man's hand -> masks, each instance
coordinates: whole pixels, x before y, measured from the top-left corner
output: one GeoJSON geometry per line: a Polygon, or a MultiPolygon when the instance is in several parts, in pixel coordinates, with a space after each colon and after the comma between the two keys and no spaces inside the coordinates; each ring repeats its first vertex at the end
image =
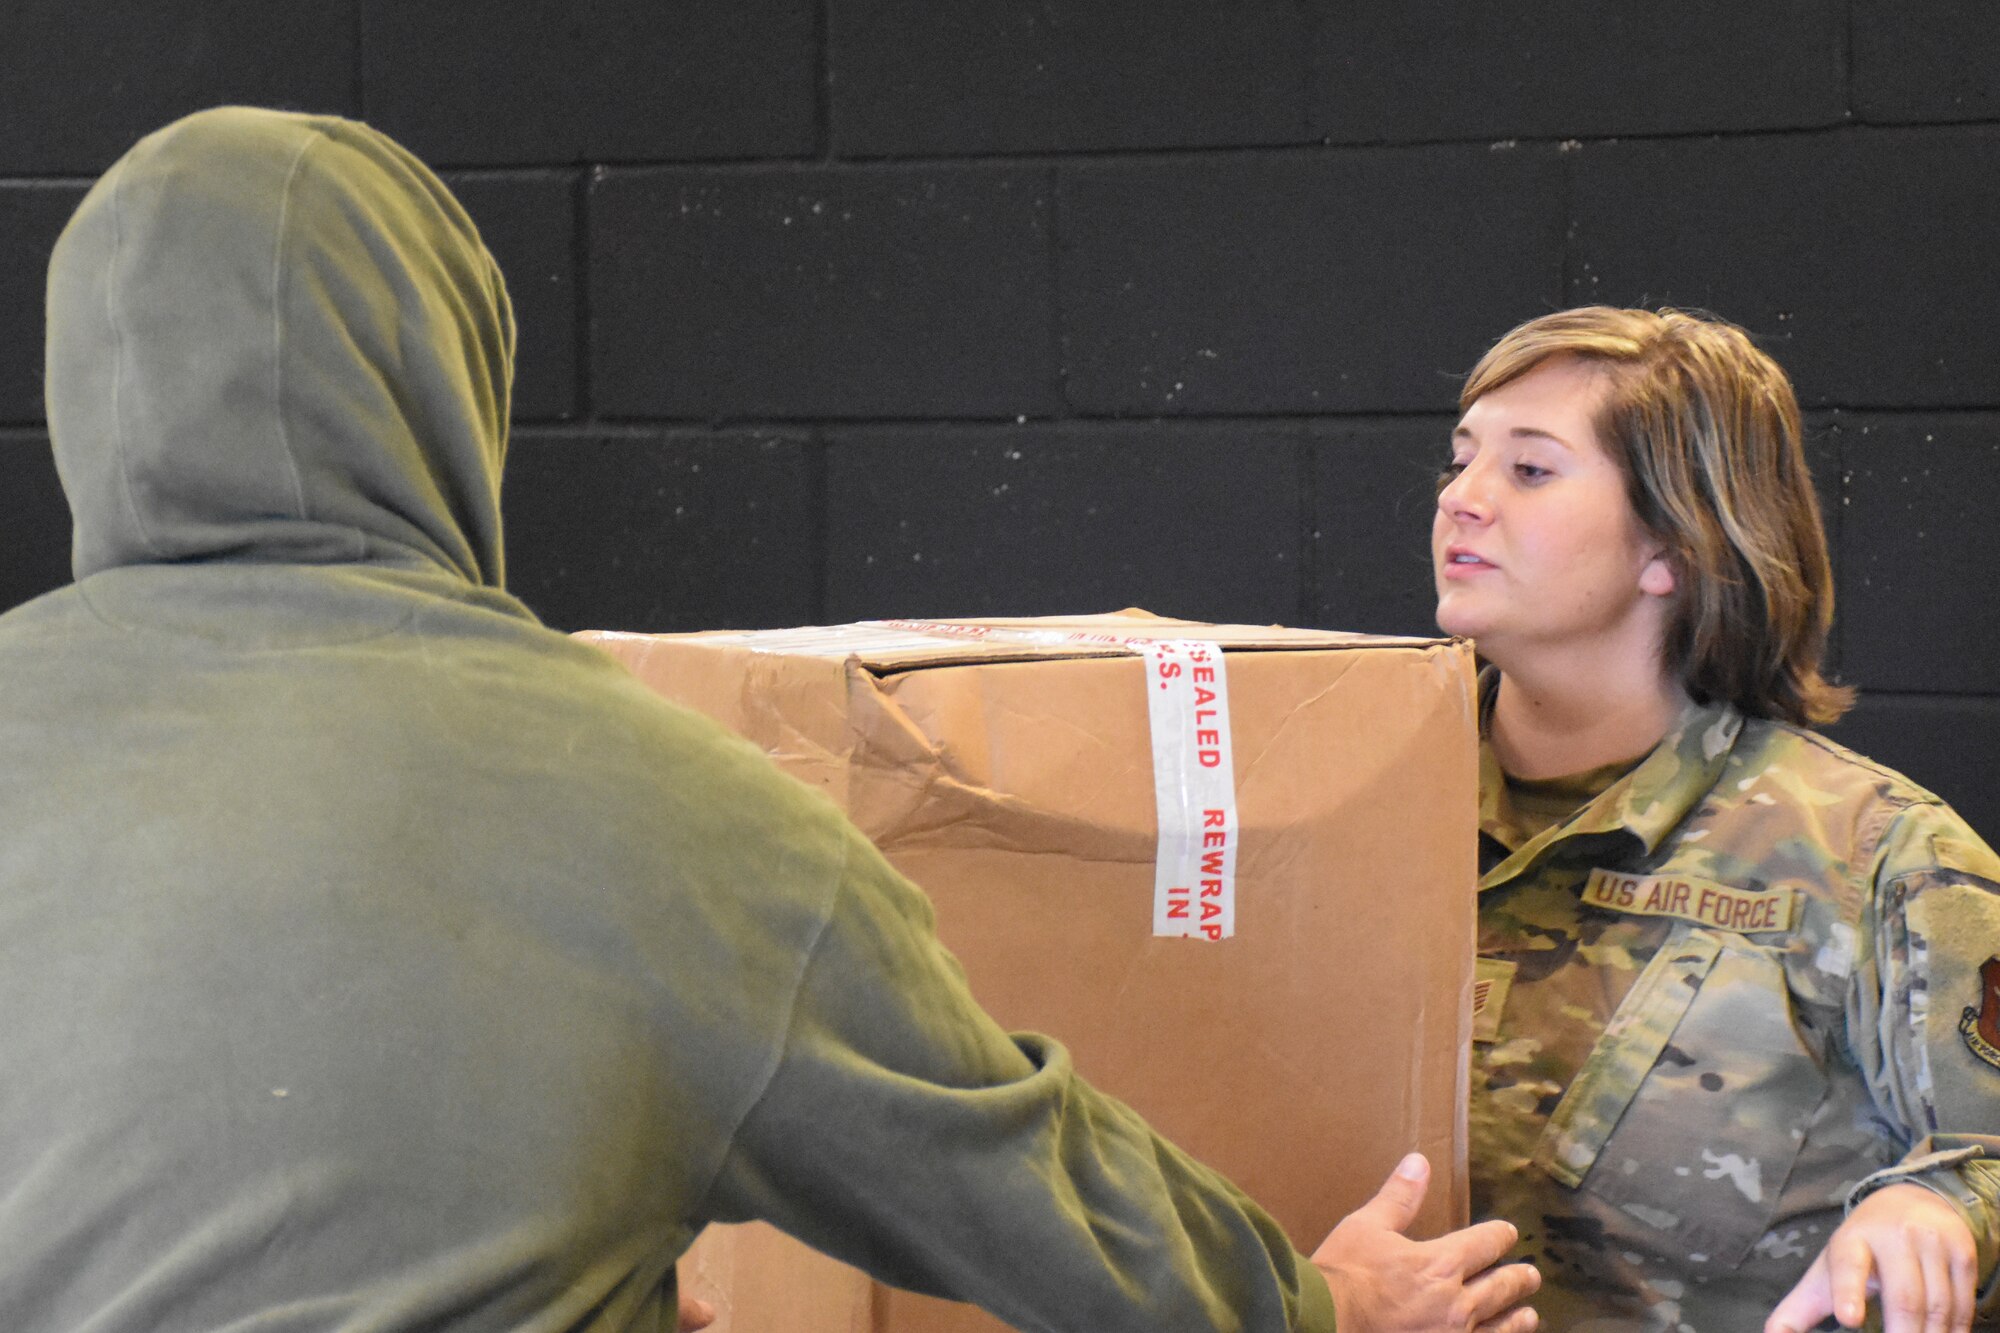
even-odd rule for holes
{"type": "Polygon", "coordinates": [[[1427,1190],[1430,1166],[1421,1153],[1406,1157],[1375,1197],[1340,1222],[1312,1257],[1331,1287],[1340,1333],[1530,1333],[1539,1323],[1535,1311],[1520,1304],[1540,1286],[1540,1274],[1527,1263],[1493,1268],[1519,1238],[1513,1225],[1492,1220],[1427,1242],[1414,1241],[1401,1234],[1415,1218],[1427,1190]]]}
{"type": "Polygon", "coordinates": [[[1871,1290],[1880,1293],[1884,1333],[1965,1333],[1970,1329],[1977,1289],[1975,1240],[1961,1216],[1946,1200],[1919,1184],[1897,1184],[1884,1187],[1861,1200],[1834,1234],[1803,1278],[1779,1304],[1765,1324],[1765,1333],[1801,1333],[1831,1314],[1846,1328],[1862,1325],[1871,1290]]]}

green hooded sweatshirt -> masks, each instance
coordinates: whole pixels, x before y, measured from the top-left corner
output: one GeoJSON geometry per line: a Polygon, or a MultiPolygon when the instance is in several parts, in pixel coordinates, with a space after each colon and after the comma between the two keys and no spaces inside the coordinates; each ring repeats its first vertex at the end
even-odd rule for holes
{"type": "Polygon", "coordinates": [[[933,933],[929,907],[829,805],[708,722],[661,703],[600,654],[543,627],[504,591],[498,500],[514,333],[501,276],[460,206],[419,161],[355,122],[229,107],[188,117],[140,142],[92,189],[58,244],[49,277],[47,391],[52,440],[75,518],[74,583],[0,617],[0,1326],[12,1333],[665,1330],[674,1326],[674,1261],[707,1221],[763,1218],[893,1283],[979,1302],[1026,1330],[1332,1329],[1326,1285],[1251,1202],[1080,1080],[1054,1041],[1005,1035],[977,1007],[933,933]]]}

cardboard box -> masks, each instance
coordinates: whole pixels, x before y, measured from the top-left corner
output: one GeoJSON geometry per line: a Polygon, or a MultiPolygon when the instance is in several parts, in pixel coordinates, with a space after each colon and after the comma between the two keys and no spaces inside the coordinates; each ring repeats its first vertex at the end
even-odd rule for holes
{"type": "MultiPolygon", "coordinates": [[[[1085,1078],[1136,1107],[1166,1135],[1246,1188],[1308,1254],[1341,1217],[1367,1199],[1409,1148],[1429,1154],[1435,1176],[1419,1235],[1461,1226],[1466,1215],[1464,1104],[1476,884],[1476,721],[1471,650],[1463,643],[1182,622],[1124,613],[1107,617],[965,622],[880,622],[805,630],[662,636],[586,633],[664,695],[713,716],[766,749],[785,770],[828,793],[936,905],[939,933],[965,966],[974,993],[1005,1027],[1048,1032],[1069,1045],[1085,1078]]],[[[977,1311],[884,1288],[764,1228],[711,1228],[683,1262],[683,1281],[720,1309],[716,1333],[925,1333],[1002,1327],[977,1311]]]]}

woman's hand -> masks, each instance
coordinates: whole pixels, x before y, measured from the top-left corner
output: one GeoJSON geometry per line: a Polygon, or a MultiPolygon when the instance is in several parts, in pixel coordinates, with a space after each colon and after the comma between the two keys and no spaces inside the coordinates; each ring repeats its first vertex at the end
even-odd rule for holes
{"type": "Polygon", "coordinates": [[[683,1293],[679,1296],[678,1333],[694,1333],[707,1327],[715,1319],[715,1310],[709,1303],[683,1293]]]}
{"type": "Polygon", "coordinates": [[[1918,1184],[1894,1184],[1875,1191],[1856,1205],[1798,1284],[1780,1302],[1765,1325],[1765,1333],[1803,1333],[1831,1313],[1844,1328],[1862,1325],[1870,1291],[1879,1292],[1885,1333],[1965,1333],[1970,1329],[1977,1292],[1976,1243],[1961,1215],[1939,1195],[1918,1184]]]}
{"type": "Polygon", "coordinates": [[[1427,1189],[1430,1166],[1420,1154],[1410,1154],[1372,1200],[1343,1219],[1311,1257],[1331,1287],[1340,1333],[1529,1333],[1538,1326],[1535,1311],[1520,1304],[1540,1286],[1539,1273],[1527,1263],[1493,1267],[1519,1238],[1512,1224],[1493,1220],[1422,1243],[1401,1234],[1416,1216],[1427,1189]]]}

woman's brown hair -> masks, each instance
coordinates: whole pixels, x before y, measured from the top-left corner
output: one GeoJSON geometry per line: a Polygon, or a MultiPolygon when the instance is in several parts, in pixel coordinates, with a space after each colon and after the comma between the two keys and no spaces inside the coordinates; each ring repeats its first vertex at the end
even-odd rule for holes
{"type": "Polygon", "coordinates": [[[1675,310],[1647,311],[1596,306],[1558,312],[1525,322],[1504,336],[1474,367],[1460,395],[1461,410],[1554,357],[1569,356],[1602,366],[1611,382],[1595,426],[1600,442],[1624,474],[1633,509],[1644,526],[1671,551],[1677,579],[1663,644],[1665,664],[1697,701],[1727,701],[1748,715],[1807,725],[1830,724],[1852,704],[1854,691],[1825,680],[1819,669],[1833,617],[1833,590],[1824,528],[1804,453],[1797,399],[1788,377],[1740,328],[1713,317],[1675,310]]]}

